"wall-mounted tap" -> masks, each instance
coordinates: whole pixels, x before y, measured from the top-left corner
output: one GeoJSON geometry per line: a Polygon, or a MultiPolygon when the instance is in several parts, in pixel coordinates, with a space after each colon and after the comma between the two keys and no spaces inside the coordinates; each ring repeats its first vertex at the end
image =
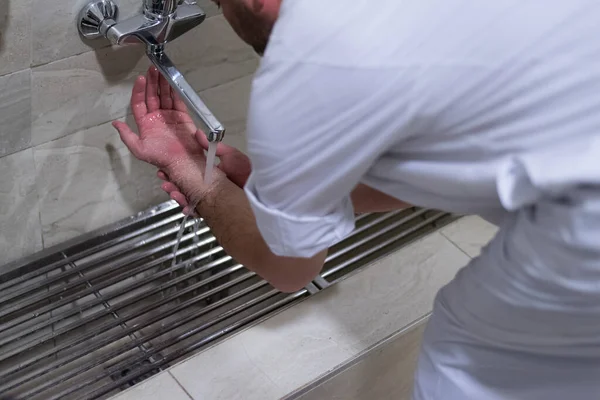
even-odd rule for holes
{"type": "Polygon", "coordinates": [[[205,12],[192,0],[143,0],[143,13],[123,21],[117,22],[118,16],[118,6],[111,0],[93,0],[81,10],[78,20],[79,33],[86,39],[107,38],[113,45],[122,45],[132,43],[142,43],[146,45],[146,53],[149,58],[186,104],[191,113],[204,123],[208,127],[207,137],[210,142],[220,141],[224,138],[225,129],[204,103],[184,77],[167,56],[164,51],[165,44],[177,38],[202,23],[205,18],[205,12]]]}

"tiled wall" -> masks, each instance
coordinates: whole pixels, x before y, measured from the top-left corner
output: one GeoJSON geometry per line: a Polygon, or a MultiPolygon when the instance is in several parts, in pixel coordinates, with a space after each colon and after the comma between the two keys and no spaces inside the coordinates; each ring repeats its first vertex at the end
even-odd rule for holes
{"type": "MultiPolygon", "coordinates": [[[[142,47],[110,48],[105,41],[84,43],[78,35],[75,20],[78,11],[87,0],[0,0],[0,266],[6,263],[133,214],[168,199],[160,190],[154,169],[132,158],[109,123],[115,118],[130,119],[128,106],[130,90],[135,77],[148,67],[142,47]]],[[[227,141],[244,149],[245,115],[252,74],[259,63],[253,51],[238,39],[210,0],[202,0],[198,2],[209,16],[202,25],[167,46],[168,53],[228,130],[227,141]]],[[[139,12],[142,0],[116,0],[122,19],[139,12]]]]}

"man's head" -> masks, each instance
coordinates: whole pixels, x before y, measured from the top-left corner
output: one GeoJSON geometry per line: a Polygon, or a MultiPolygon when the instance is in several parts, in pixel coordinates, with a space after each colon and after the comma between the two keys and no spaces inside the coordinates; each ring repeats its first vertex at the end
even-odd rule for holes
{"type": "Polygon", "coordinates": [[[256,52],[262,55],[267,47],[269,37],[278,15],[282,0],[212,0],[222,8],[223,14],[234,30],[243,40],[254,48],[256,52]]]}

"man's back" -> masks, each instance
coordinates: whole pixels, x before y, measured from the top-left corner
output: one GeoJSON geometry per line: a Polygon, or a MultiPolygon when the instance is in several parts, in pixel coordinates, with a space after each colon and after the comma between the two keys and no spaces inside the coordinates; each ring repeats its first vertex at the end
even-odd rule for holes
{"type": "MultiPolygon", "coordinates": [[[[286,0],[254,86],[249,127],[249,146],[255,170],[247,191],[260,194],[261,203],[294,221],[300,216],[329,216],[333,226],[344,218],[344,196],[359,182],[415,205],[484,216],[501,226],[500,233],[479,257],[440,293],[425,343],[415,396],[420,399],[564,399],[567,392],[579,399],[596,398],[600,390],[596,361],[600,356],[600,288],[600,35],[600,4],[595,1],[410,1],[349,2],[342,0],[286,0]],[[274,117],[266,124],[260,114],[274,117]],[[561,374],[562,365],[570,369],[569,374],[561,374]]],[[[286,245],[293,248],[295,235],[309,238],[317,228],[294,225],[286,245]]]]}

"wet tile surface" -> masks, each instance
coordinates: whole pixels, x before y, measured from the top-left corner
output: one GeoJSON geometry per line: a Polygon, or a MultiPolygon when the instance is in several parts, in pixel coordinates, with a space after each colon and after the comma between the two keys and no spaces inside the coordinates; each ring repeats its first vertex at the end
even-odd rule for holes
{"type": "Polygon", "coordinates": [[[29,69],[12,74],[0,76],[0,157],[28,148],[31,141],[31,70],[29,69]]]}
{"type": "Polygon", "coordinates": [[[151,379],[145,381],[131,389],[128,390],[112,398],[114,400],[138,400],[145,399],[168,400],[190,400],[190,398],[172,376],[167,371],[151,379]]]}
{"type": "Polygon", "coordinates": [[[31,26],[32,0],[22,0],[14,1],[4,0],[0,2],[0,75],[2,75],[22,70],[30,67],[31,61],[31,56],[30,45],[32,33],[31,26]]]}
{"type": "Polygon", "coordinates": [[[438,289],[452,278],[470,259],[438,232],[385,258],[366,269],[312,298],[172,368],[171,373],[194,399],[255,399],[280,398],[309,383],[431,311],[434,297],[438,289]],[[251,382],[257,382],[249,391],[241,391],[251,382]]]}
{"type": "Polygon", "coordinates": [[[42,241],[37,192],[36,193],[34,159],[32,150],[30,149],[0,158],[0,202],[0,253],[2,257],[0,266],[42,249],[42,241]]]}
{"type": "Polygon", "coordinates": [[[371,351],[354,364],[304,395],[296,398],[300,400],[320,400],[324,399],[337,400],[390,399],[403,400],[410,400],[419,351],[424,330],[426,325],[422,323],[417,326],[392,338],[371,351]]]}
{"type": "Polygon", "coordinates": [[[45,246],[51,246],[131,215],[168,199],[166,195],[161,191],[155,168],[134,158],[120,140],[119,136],[109,123],[85,130],[34,148],[37,171],[37,185],[40,196],[40,209],[45,246]]]}
{"type": "Polygon", "coordinates": [[[466,216],[442,229],[441,233],[467,254],[471,257],[477,257],[480,253],[482,249],[495,235],[498,229],[497,227],[482,219],[476,216],[466,216]]]}

